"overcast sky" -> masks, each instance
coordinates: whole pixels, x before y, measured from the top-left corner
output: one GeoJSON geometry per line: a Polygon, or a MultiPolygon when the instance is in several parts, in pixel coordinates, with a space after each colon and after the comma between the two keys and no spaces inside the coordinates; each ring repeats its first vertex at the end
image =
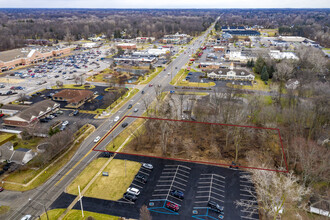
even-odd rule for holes
{"type": "Polygon", "coordinates": [[[330,8],[330,0],[159,0],[88,0],[0,0],[0,8],[330,8]]]}

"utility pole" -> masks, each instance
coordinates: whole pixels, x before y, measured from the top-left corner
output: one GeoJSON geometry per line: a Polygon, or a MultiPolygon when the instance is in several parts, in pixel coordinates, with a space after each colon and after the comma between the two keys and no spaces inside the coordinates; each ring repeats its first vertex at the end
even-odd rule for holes
{"type": "MultiPolygon", "coordinates": [[[[33,201],[43,206],[47,217],[47,220],[49,220],[49,217],[47,211],[46,205],[38,202],[37,201],[33,201]]],[[[31,197],[30,199],[29,197],[29,201],[32,201],[31,197]]]]}
{"type": "Polygon", "coordinates": [[[80,190],[80,186],[78,184],[79,197],[80,197],[79,201],[80,200],[81,209],[82,213],[82,217],[84,218],[83,206],[82,202],[82,198],[80,190]]]}

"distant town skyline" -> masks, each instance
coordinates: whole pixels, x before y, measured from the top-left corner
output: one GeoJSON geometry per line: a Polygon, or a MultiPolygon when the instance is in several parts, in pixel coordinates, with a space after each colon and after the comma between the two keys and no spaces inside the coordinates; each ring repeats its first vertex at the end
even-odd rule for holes
{"type": "Polygon", "coordinates": [[[330,0],[316,0],[312,1],[308,0],[285,0],[281,1],[267,0],[259,1],[261,0],[252,0],[248,1],[244,0],[233,0],[229,1],[225,0],[209,0],[205,1],[195,0],[179,0],[181,1],[173,0],[160,1],[144,0],[70,0],[54,0],[50,1],[40,0],[0,0],[0,7],[3,8],[330,8],[330,0]]]}

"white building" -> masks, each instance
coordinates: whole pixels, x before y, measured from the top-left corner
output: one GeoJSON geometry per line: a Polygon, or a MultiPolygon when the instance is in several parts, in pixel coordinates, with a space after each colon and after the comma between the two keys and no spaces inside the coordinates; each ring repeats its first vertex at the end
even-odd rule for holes
{"type": "Polygon", "coordinates": [[[244,70],[237,70],[238,73],[237,74],[235,70],[234,72],[234,65],[235,64],[231,63],[229,70],[224,68],[220,69],[217,73],[213,72],[207,74],[207,77],[211,79],[222,80],[233,80],[250,81],[254,81],[255,77],[254,75],[244,70]]]}
{"type": "Polygon", "coordinates": [[[292,52],[281,52],[278,50],[270,50],[269,54],[272,59],[280,60],[285,59],[291,59],[298,60],[299,58],[292,52]]]}

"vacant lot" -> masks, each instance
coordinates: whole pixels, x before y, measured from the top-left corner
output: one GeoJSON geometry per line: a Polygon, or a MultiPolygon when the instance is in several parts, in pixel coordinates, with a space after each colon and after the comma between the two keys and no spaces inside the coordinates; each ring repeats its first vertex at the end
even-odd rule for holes
{"type": "Polygon", "coordinates": [[[109,164],[102,172],[108,172],[109,176],[99,176],[91,187],[86,192],[85,196],[109,200],[117,200],[121,198],[128,188],[142,165],[140,163],[126,160],[119,160],[113,159],[109,164]]]}

